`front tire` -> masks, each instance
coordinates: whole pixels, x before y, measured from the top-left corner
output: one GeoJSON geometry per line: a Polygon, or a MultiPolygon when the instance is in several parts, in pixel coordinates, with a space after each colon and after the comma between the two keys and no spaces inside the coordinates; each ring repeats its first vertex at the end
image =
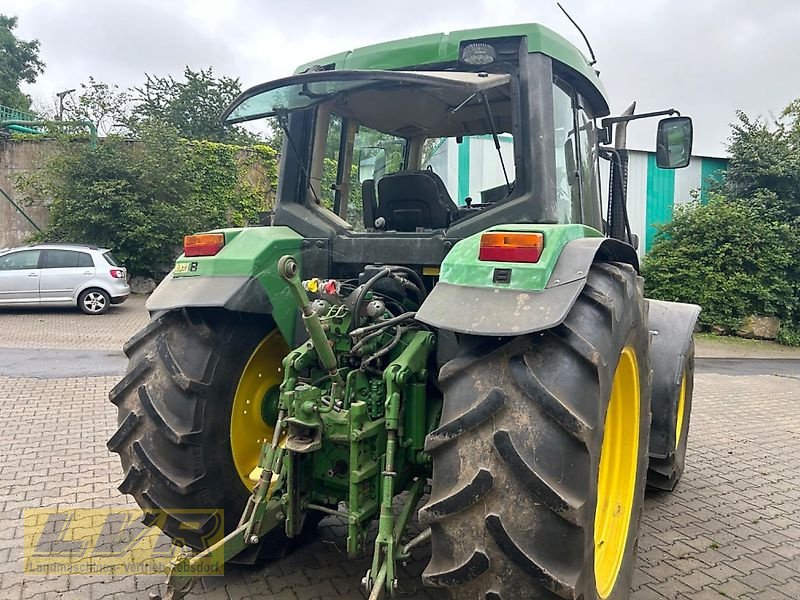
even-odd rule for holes
{"type": "MultiPolygon", "coordinates": [[[[237,398],[237,391],[247,378],[242,376],[255,360],[263,360],[259,370],[273,382],[280,382],[280,359],[285,353],[285,346],[270,317],[218,310],[179,309],[158,314],[124,346],[130,360],[127,375],[109,392],[110,401],[118,406],[118,428],[107,444],[110,451],[119,453],[125,476],[118,489],[123,493],[132,495],[145,514],[143,521],[148,525],[157,524],[174,542],[202,550],[219,522],[212,515],[198,523],[198,516],[184,511],[202,509],[223,511],[225,535],[236,528],[251,490],[247,483],[247,474],[257,463],[259,443],[269,429],[260,429],[248,417],[269,413],[258,403],[268,396],[265,389],[247,389],[253,404],[248,416],[237,398]],[[265,338],[281,347],[263,355],[265,338]],[[242,465],[241,456],[253,456],[253,465],[242,465]],[[237,431],[246,439],[232,440],[237,431]]],[[[233,562],[251,563],[283,556],[293,545],[308,538],[288,540],[282,530],[272,530],[260,543],[236,557],[233,562]]],[[[305,534],[311,535],[320,517],[316,515],[306,520],[305,534]]]]}
{"type": "Polygon", "coordinates": [[[630,588],[647,469],[650,416],[650,374],[647,321],[641,279],[628,264],[597,264],[592,267],[585,289],[562,325],[547,331],[519,337],[500,345],[490,342],[446,364],[439,375],[445,398],[440,427],[427,437],[426,447],[433,457],[433,481],[430,502],[420,510],[420,521],[432,523],[432,558],[422,578],[429,586],[448,587],[456,600],[588,599],[627,599],[630,588]]]}

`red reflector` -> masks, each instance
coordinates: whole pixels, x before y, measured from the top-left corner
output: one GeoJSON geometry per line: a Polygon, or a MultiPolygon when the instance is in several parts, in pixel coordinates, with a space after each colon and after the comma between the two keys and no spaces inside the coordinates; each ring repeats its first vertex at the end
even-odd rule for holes
{"type": "Polygon", "coordinates": [[[125,278],[125,272],[121,269],[112,269],[111,268],[110,273],[113,278],[119,278],[117,279],[125,278]]]}
{"type": "Polygon", "coordinates": [[[220,233],[215,233],[211,234],[204,234],[188,235],[184,237],[184,253],[186,257],[205,256],[212,256],[217,254],[225,244],[224,235],[220,233]]]}
{"type": "Polygon", "coordinates": [[[484,261],[533,263],[538,262],[543,248],[543,233],[496,232],[482,234],[480,242],[479,260],[484,261]]]}

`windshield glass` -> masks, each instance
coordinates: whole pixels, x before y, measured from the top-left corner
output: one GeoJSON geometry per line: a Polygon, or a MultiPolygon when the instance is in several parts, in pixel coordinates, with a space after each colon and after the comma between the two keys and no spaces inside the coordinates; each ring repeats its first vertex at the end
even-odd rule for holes
{"type": "Polygon", "coordinates": [[[360,88],[404,89],[418,91],[422,88],[429,88],[429,92],[436,96],[452,110],[456,108],[474,92],[491,89],[508,83],[510,76],[501,74],[456,72],[348,71],[323,71],[308,73],[255,86],[241,94],[223,114],[223,118],[228,124],[256,119],[286,112],[307,108],[360,88]]]}

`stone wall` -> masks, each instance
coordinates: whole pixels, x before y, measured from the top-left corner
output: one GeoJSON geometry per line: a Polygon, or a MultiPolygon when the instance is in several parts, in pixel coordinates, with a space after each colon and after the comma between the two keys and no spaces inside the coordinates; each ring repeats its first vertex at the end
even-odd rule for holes
{"type": "MultiPolygon", "coordinates": [[[[0,189],[19,205],[34,223],[44,230],[49,221],[49,212],[44,200],[38,200],[29,205],[24,204],[16,184],[17,176],[38,168],[55,147],[55,142],[45,141],[22,141],[0,140],[0,189]]],[[[24,244],[29,236],[37,231],[1,192],[0,194],[0,249],[24,244]]]]}

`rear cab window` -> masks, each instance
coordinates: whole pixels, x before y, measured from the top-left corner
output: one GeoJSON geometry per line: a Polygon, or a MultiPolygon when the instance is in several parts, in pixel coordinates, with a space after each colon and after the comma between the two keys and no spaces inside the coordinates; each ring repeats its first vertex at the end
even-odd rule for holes
{"type": "Polygon", "coordinates": [[[514,141],[512,134],[502,133],[497,136],[500,147],[499,155],[492,135],[455,136],[425,139],[422,149],[422,167],[433,171],[441,178],[452,199],[461,207],[471,204],[477,207],[496,203],[511,194],[515,178],[514,141]]]}
{"type": "Polygon", "coordinates": [[[321,203],[344,219],[357,231],[364,231],[363,190],[365,185],[373,187],[373,196],[378,183],[382,177],[404,169],[407,140],[395,135],[383,133],[333,113],[330,117],[320,190],[321,203]]]}

